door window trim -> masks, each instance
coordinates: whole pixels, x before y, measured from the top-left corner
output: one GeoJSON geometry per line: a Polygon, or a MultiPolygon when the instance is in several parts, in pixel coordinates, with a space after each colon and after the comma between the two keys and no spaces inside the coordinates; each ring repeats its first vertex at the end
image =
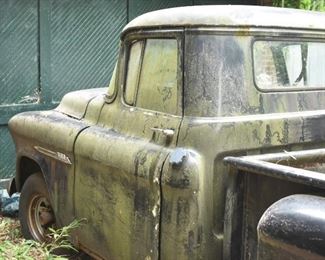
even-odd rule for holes
{"type": "MultiPolygon", "coordinates": [[[[157,113],[178,116],[183,116],[183,86],[184,82],[183,78],[184,58],[184,29],[176,29],[174,30],[150,30],[137,32],[133,32],[126,35],[123,39],[123,62],[121,62],[121,78],[122,94],[121,96],[122,104],[127,107],[131,107],[138,110],[149,111],[157,113]],[[133,104],[128,104],[125,99],[125,98],[127,71],[130,49],[133,43],[137,41],[146,40],[149,39],[174,39],[177,41],[178,49],[178,54],[179,66],[177,78],[177,101],[178,99],[177,111],[172,114],[167,113],[163,111],[151,110],[146,108],[136,107],[136,98],[138,90],[139,85],[136,86],[135,97],[133,104]]],[[[143,56],[145,51],[142,51],[141,56],[141,66],[139,76],[141,73],[143,56]]],[[[144,46],[145,49],[145,43],[144,46]]]]}

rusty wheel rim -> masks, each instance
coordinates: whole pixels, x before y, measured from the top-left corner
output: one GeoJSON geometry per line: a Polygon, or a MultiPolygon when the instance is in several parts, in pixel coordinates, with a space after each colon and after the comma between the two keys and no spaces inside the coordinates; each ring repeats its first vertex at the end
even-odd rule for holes
{"type": "Polygon", "coordinates": [[[47,236],[48,230],[49,227],[53,227],[55,220],[52,208],[49,201],[46,197],[40,195],[36,195],[32,198],[28,211],[29,213],[28,224],[31,234],[35,240],[42,241],[43,241],[47,240],[47,236]]]}

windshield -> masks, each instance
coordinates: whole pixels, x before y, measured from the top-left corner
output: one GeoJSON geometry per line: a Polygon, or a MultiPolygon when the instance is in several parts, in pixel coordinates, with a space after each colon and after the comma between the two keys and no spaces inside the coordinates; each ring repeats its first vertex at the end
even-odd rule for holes
{"type": "Polygon", "coordinates": [[[271,90],[277,90],[282,88],[307,89],[314,89],[325,88],[325,43],[317,42],[279,41],[256,41],[253,46],[255,83],[260,89],[271,90]]]}

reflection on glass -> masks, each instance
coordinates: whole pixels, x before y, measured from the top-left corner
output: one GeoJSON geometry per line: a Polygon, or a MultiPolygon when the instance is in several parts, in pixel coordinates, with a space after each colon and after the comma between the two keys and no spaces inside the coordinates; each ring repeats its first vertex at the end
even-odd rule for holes
{"type": "Polygon", "coordinates": [[[307,88],[325,88],[325,43],[309,42],[274,41],[256,41],[253,46],[255,79],[257,86],[263,89],[271,89],[284,87],[307,88]]]}
{"type": "Polygon", "coordinates": [[[131,45],[129,56],[128,64],[126,81],[125,94],[125,100],[128,104],[133,105],[134,103],[135,96],[135,92],[137,88],[139,75],[141,56],[143,41],[137,41],[131,45]]]}

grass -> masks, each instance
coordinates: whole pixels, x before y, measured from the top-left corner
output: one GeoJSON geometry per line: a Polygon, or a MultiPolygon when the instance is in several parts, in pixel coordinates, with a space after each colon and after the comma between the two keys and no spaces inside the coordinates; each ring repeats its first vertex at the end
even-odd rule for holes
{"type": "Polygon", "coordinates": [[[27,260],[41,259],[48,260],[61,260],[68,259],[67,257],[56,255],[57,250],[72,250],[77,251],[72,245],[69,240],[69,234],[71,230],[76,228],[80,226],[80,221],[75,220],[69,225],[60,229],[55,230],[51,229],[49,235],[48,233],[49,241],[46,243],[40,243],[35,241],[29,240],[24,239],[20,231],[20,225],[18,220],[8,218],[4,218],[0,216],[0,259],[27,260]]]}

